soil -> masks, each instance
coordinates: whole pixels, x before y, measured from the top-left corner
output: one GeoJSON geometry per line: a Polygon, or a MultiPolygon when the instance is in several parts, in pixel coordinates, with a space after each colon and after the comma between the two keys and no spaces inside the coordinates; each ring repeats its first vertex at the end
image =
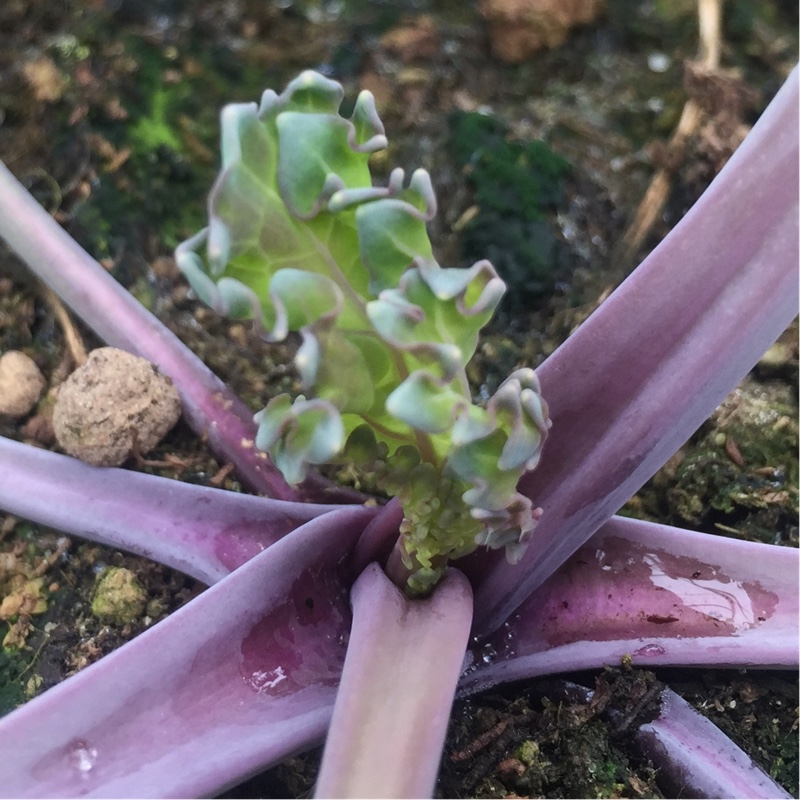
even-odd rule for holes
{"type": "MultiPolygon", "coordinates": [[[[255,411],[276,393],[300,388],[290,362],[296,342],[267,346],[244,325],[218,319],[191,299],[171,257],[175,245],[204,225],[205,198],[217,168],[218,110],[224,102],[256,100],[265,87],[280,89],[302,68],[318,68],[342,81],[351,98],[360,86],[374,91],[391,144],[373,166],[378,180],[396,165],[429,169],[441,206],[430,231],[441,263],[464,264],[488,254],[512,287],[511,297],[480,346],[470,374],[477,395],[490,391],[514,367],[539,365],[678,221],[721,167],[741,127],[752,124],[797,60],[797,9],[791,3],[731,1],[725,5],[722,63],[738,70],[736,100],[711,109],[705,125],[679,154],[664,147],[693,83],[683,81],[684,62],[698,52],[694,2],[650,3],[612,0],[599,20],[571,32],[565,44],[510,65],[493,58],[487,27],[470,4],[418,0],[401,3],[356,1],[157,0],[143,5],[131,0],[5,0],[0,7],[0,157],[68,231],[214,369],[255,411]],[[638,251],[622,261],[615,250],[642,197],[654,168],[671,163],[672,187],[666,207],[638,251]],[[532,167],[518,183],[518,158],[532,167]]],[[[161,565],[0,515],[0,599],[13,598],[17,612],[0,621],[0,715],[112,651],[198,594],[205,587],[161,565]],[[139,614],[100,619],[92,610],[99,579],[110,567],[127,570],[146,600],[139,614]]],[[[795,323],[736,392],[626,507],[623,513],[710,532],[797,547],[797,328],[795,323]]],[[[561,679],[528,682],[456,702],[438,789],[439,796],[660,797],[654,768],[634,753],[623,729],[607,716],[588,712],[561,679]]],[[[670,686],[708,715],[796,797],[798,690],[793,674],[747,670],[662,670],[654,674],[623,668],[567,677],[609,695],[624,717],[658,680],[670,686]]],[[[45,293],[12,256],[0,248],[0,351],[22,350],[38,364],[52,391],[75,367],[63,329],[45,293]]],[[[131,459],[129,468],[236,490],[242,487],[181,422],[146,460],[131,459]]],[[[311,792],[319,753],[314,750],[228,791],[228,797],[304,796],[311,792]]],[[[16,422],[0,422],[0,434],[53,448],[49,394],[32,414],[16,422]]],[[[77,330],[89,350],[103,344],[78,323],[77,330]]]]}

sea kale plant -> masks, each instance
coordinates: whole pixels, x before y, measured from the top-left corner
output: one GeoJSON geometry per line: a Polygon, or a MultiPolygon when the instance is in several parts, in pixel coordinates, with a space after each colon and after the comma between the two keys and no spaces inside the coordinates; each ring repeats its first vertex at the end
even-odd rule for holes
{"type": "Polygon", "coordinates": [[[344,95],[341,85],[309,70],[295,79],[280,96],[266,90],[260,104],[231,104],[222,113],[222,171],[209,201],[210,225],[177,251],[177,260],[198,295],[222,314],[256,319],[273,342],[284,339],[288,331],[302,331],[303,343],[294,360],[310,399],[277,395],[256,417],[259,427],[255,445],[267,451],[290,485],[301,482],[309,466],[340,460],[368,471],[400,501],[404,514],[399,539],[388,566],[393,578],[412,593],[424,594],[441,578],[448,560],[468,555],[479,544],[505,549],[510,562],[516,563],[535,524],[531,500],[515,490],[522,473],[536,466],[549,423],[537,378],[531,369],[516,370],[483,407],[473,404],[464,368],[476,349],[480,328],[489,321],[506,288],[490,263],[484,260],[467,269],[443,268],[435,261],[425,226],[437,210],[428,172],[417,170],[405,187],[403,169],[393,170],[386,188],[373,187],[368,162],[372,153],[388,144],[370,92],[360,93],[350,120],[338,114],[344,95]],[[206,259],[196,253],[204,245],[206,259]]]}
{"type": "MultiPolygon", "coordinates": [[[[502,297],[503,284],[487,261],[462,270],[443,268],[434,259],[424,225],[436,208],[427,174],[394,172],[383,189],[370,184],[368,155],[386,142],[370,96],[362,93],[349,120],[339,116],[340,86],[312,72],[301,75],[280,95],[267,91],[259,105],[235,105],[223,110],[223,170],[211,195],[209,227],[179,248],[177,259],[198,295],[221,312],[255,321],[272,341],[301,332],[297,363],[305,395],[273,398],[256,416],[62,231],[3,167],[0,171],[0,235],[105,341],[150,359],[172,378],[181,395],[185,417],[255,493],[242,495],[122,470],[93,468],[66,457],[0,438],[0,508],[34,521],[146,555],[214,585],[167,620],[0,720],[0,794],[11,796],[187,796],[212,794],[328,736],[317,792],[323,796],[419,796],[432,792],[452,697],[507,680],[611,664],[797,667],[797,553],[791,549],[743,542],[612,516],[707,417],[791,321],[797,310],[798,92],[796,71],[724,170],[676,229],[537,371],[516,370],[484,406],[474,404],[463,373],[481,330],[502,297]],[[335,461],[353,465],[396,498],[381,507],[318,477],[312,467],[335,461]]],[[[700,796],[772,797],[786,794],[713,726],[667,691],[658,717],[636,734],[675,792],[700,796]]]]}

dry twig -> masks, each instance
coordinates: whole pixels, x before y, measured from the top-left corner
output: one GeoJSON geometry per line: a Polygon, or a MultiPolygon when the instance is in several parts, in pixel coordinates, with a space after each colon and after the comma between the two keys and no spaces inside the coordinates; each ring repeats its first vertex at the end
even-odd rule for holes
{"type": "Polygon", "coordinates": [[[53,312],[63,332],[69,353],[75,365],[79,367],[84,364],[87,358],[87,353],[82,339],[70,317],[66,308],[50,288],[45,286],[43,290],[43,298],[53,312]]]}
{"type": "MultiPolygon", "coordinates": [[[[615,249],[613,258],[616,263],[628,264],[638,250],[662,212],[667,200],[672,184],[672,169],[666,163],[656,171],[633,220],[615,249]]],[[[721,0],[698,0],[698,10],[700,41],[700,53],[699,64],[708,71],[715,70],[719,67],[721,47],[721,0]]],[[[673,156],[668,162],[676,164],[691,136],[698,130],[703,114],[702,110],[694,99],[689,99],[685,104],[677,126],[667,145],[667,153],[673,156]]]]}

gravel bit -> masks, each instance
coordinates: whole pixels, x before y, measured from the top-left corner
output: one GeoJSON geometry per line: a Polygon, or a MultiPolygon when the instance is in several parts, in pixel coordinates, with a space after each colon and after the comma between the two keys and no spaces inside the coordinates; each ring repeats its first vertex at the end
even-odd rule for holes
{"type": "Polygon", "coordinates": [[[46,382],[39,369],[33,360],[23,353],[18,351],[9,351],[0,356],[0,415],[16,420],[25,416],[38,404],[46,382]]]}

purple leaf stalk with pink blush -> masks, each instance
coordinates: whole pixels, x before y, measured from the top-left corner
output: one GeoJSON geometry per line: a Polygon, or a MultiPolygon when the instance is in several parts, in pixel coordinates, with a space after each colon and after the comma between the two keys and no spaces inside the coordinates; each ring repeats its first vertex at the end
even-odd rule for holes
{"type": "MultiPolygon", "coordinates": [[[[460,562],[476,595],[473,634],[482,637],[468,654],[460,684],[465,693],[505,680],[620,662],[792,668],[797,664],[797,552],[746,543],[611,517],[705,419],[791,321],[797,309],[797,75],[795,71],[726,168],[675,230],[575,334],[538,369],[538,379],[523,370],[484,409],[472,405],[461,374],[502,288],[486,261],[468,270],[445,270],[433,261],[424,226],[435,206],[428,180],[417,172],[406,189],[396,172],[386,189],[370,188],[365,159],[385,140],[369,96],[362,96],[350,121],[338,117],[339,88],[306,72],[281,97],[267,92],[260,106],[235,106],[223,113],[224,169],[213,194],[211,226],[178,254],[200,295],[233,315],[255,315],[274,340],[297,328],[305,337],[298,368],[316,399],[276,399],[260,415],[259,438],[289,482],[241,441],[248,414],[229,394],[234,423],[214,396],[226,389],[80,250],[5,172],[0,171],[0,233],[104,338],[155,360],[179,387],[189,420],[241,469],[282,500],[298,499],[291,482],[319,489],[307,467],[341,456],[375,470],[399,497],[381,510],[308,506],[183,487],[165,479],[80,467],[66,458],[0,442],[0,505],[48,524],[152,555],[218,583],[160,624],[0,721],[0,793],[21,796],[150,796],[211,794],[321,739],[331,717],[340,671],[345,667],[321,779],[321,792],[408,795],[430,790],[473,608],[467,585],[446,563],[485,543],[508,554],[475,552],[460,562]],[[159,527],[135,532],[126,517],[142,510],[122,493],[129,474],[132,499],[148,491],[178,533],[156,545],[159,527]],[[49,507],[44,481],[64,498],[81,491],[98,505],[49,507]],[[427,600],[407,600],[370,561],[387,562],[393,581],[419,594],[446,578],[427,600]],[[422,752],[402,756],[409,729],[428,730],[434,735],[422,752]],[[372,772],[369,744],[396,760],[385,776],[372,772]],[[538,394],[540,379],[555,423],[535,473],[548,413],[538,394]],[[211,546],[221,532],[242,547],[225,559],[211,546]],[[293,174],[301,147],[317,152],[305,175],[293,174]],[[408,710],[396,732],[385,718],[385,707],[408,710]],[[278,240],[287,252],[270,255],[263,244],[278,240]],[[355,390],[349,395],[336,388],[338,372],[355,390]],[[205,520],[199,510],[210,500],[220,507],[205,520]],[[377,629],[385,646],[368,646],[377,629]],[[38,494],[21,504],[21,488],[38,494]]],[[[702,723],[669,723],[653,752],[677,764],[702,723]]],[[[721,787],[687,782],[697,794],[724,791],[779,796],[776,785],[732,781],[721,787]]]]}
{"type": "MultiPolygon", "coordinates": [[[[217,581],[291,531],[313,518],[336,510],[338,506],[275,500],[170,480],[116,468],[97,468],[65,456],[27,446],[0,436],[0,506],[7,512],[69,533],[134,552],[174,568],[209,584],[217,581]]],[[[366,520],[378,509],[360,508],[366,520]]]]}

